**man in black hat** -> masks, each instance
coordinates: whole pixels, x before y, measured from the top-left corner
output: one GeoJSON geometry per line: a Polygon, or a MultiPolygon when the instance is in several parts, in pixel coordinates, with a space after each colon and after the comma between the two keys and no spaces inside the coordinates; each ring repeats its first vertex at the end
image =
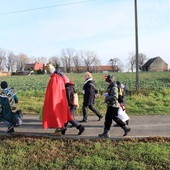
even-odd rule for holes
{"type": "Polygon", "coordinates": [[[128,127],[122,120],[118,118],[118,110],[120,106],[118,100],[118,90],[116,82],[114,81],[114,77],[110,75],[109,75],[105,77],[105,82],[106,82],[108,87],[107,88],[105,95],[105,102],[107,105],[107,109],[105,117],[104,130],[105,131],[101,134],[99,134],[99,137],[108,138],[110,137],[110,135],[109,133],[112,122],[113,119],[124,131],[124,135],[122,136],[126,136],[131,129],[131,128],[128,127]]]}

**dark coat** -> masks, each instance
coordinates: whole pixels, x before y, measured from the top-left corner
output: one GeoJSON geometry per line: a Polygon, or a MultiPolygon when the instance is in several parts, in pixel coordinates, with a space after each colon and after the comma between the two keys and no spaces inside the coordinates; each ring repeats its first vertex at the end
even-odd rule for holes
{"type": "Polygon", "coordinates": [[[93,84],[92,86],[93,82],[92,80],[87,81],[89,80],[86,80],[86,82],[83,87],[83,95],[84,93],[83,98],[83,106],[86,106],[84,107],[91,105],[93,105],[95,101],[95,90],[93,84]]]}
{"type": "Polygon", "coordinates": [[[19,122],[19,118],[20,120],[18,113],[20,112],[12,112],[8,97],[0,96],[0,121],[4,121],[5,122],[7,121],[11,124],[16,127],[16,126],[20,126],[21,124],[21,122],[19,122]]]}

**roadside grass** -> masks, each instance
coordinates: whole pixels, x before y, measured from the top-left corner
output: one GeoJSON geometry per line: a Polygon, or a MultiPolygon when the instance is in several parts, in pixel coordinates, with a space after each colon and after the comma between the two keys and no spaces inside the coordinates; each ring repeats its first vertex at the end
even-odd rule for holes
{"type": "MultiPolygon", "coordinates": [[[[170,114],[170,104],[169,106],[170,100],[170,89],[165,89],[166,93],[165,95],[163,91],[159,90],[151,90],[143,91],[139,94],[135,94],[135,93],[132,95],[126,96],[126,110],[129,115],[161,115],[170,114]]],[[[45,92],[41,90],[38,91],[27,91],[26,93],[20,92],[18,92],[19,101],[18,106],[25,114],[39,114],[42,109],[43,105],[44,98],[45,92]]],[[[106,105],[104,104],[103,103],[103,97],[101,96],[100,98],[96,99],[95,103],[95,107],[98,108],[101,113],[105,114],[106,109],[106,105]]],[[[82,106],[83,98],[82,94],[79,93],[79,108],[77,108],[76,112],[77,116],[82,114],[82,106]]],[[[93,114],[89,109],[88,115],[93,114]]]]}
{"type": "Polygon", "coordinates": [[[39,113],[42,109],[43,105],[44,97],[45,92],[41,90],[42,91],[38,90],[40,91],[26,91],[26,93],[20,92],[18,92],[19,103],[17,104],[20,109],[25,113],[23,114],[39,114],[39,113]]]}
{"type": "Polygon", "coordinates": [[[145,91],[140,94],[135,94],[131,96],[128,96],[126,102],[126,108],[128,113],[132,115],[134,114],[137,115],[162,115],[169,114],[170,112],[169,110],[170,108],[169,104],[170,100],[170,89],[164,89],[162,90],[149,90],[145,91]],[[164,94],[164,91],[166,91],[166,94],[164,94]]]}
{"type": "Polygon", "coordinates": [[[89,140],[87,139],[56,139],[40,137],[30,137],[14,136],[12,137],[1,137],[0,142],[1,142],[0,149],[0,169],[7,170],[19,170],[21,169],[26,170],[30,169],[39,170],[54,170],[54,169],[58,170],[62,169],[77,170],[81,169],[84,170],[92,169],[97,170],[103,169],[110,170],[116,169],[123,170],[148,170],[153,169],[162,170],[166,170],[170,168],[170,138],[155,137],[149,138],[135,139],[131,139],[127,138],[122,140],[98,139],[89,140]]]}

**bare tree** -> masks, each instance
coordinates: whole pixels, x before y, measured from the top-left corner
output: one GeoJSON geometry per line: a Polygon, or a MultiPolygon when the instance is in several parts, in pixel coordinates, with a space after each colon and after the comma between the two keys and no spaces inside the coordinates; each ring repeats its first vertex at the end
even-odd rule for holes
{"type": "Polygon", "coordinates": [[[142,70],[142,67],[147,59],[146,55],[142,53],[139,53],[139,69],[142,70]]]}
{"type": "Polygon", "coordinates": [[[33,57],[27,57],[29,58],[28,62],[32,64],[33,63],[47,63],[47,58],[43,57],[37,57],[31,56],[33,57]]]}
{"type": "Polygon", "coordinates": [[[114,58],[109,60],[109,64],[113,67],[112,68],[113,73],[114,71],[118,71],[118,66],[120,62],[120,60],[118,58],[114,58]]]}
{"type": "Polygon", "coordinates": [[[4,67],[6,60],[6,50],[5,50],[1,48],[0,49],[0,71],[4,71],[4,67]]]}
{"type": "Polygon", "coordinates": [[[25,64],[29,62],[29,58],[27,57],[28,56],[22,53],[20,53],[20,54],[16,56],[16,71],[24,71],[25,64]]]}
{"type": "Polygon", "coordinates": [[[128,64],[130,68],[128,68],[132,71],[130,72],[134,72],[135,67],[136,65],[135,66],[136,62],[136,57],[133,52],[130,52],[129,55],[128,60],[128,64]]]}
{"type": "Polygon", "coordinates": [[[72,58],[73,62],[74,65],[77,73],[80,73],[80,68],[82,64],[82,60],[79,54],[80,53],[76,53],[76,55],[72,58]]]}
{"type": "MultiPolygon", "coordinates": [[[[129,60],[130,70],[133,72],[136,67],[136,55],[135,54],[131,52],[129,58],[128,57],[129,60]]],[[[138,56],[139,65],[138,63],[139,67],[139,69],[142,70],[142,65],[143,67],[144,63],[147,59],[146,55],[142,53],[139,53],[138,56]]]]}
{"type": "Polygon", "coordinates": [[[29,63],[28,64],[34,63],[37,62],[37,57],[33,56],[29,57],[29,63]]]}
{"type": "Polygon", "coordinates": [[[16,57],[13,53],[12,51],[9,51],[6,57],[6,67],[8,71],[9,73],[9,71],[14,72],[15,71],[16,61],[16,57]]]}
{"type": "Polygon", "coordinates": [[[36,62],[41,63],[47,63],[48,62],[47,58],[42,56],[43,57],[37,57],[37,58],[36,62]]]}
{"type": "Polygon", "coordinates": [[[123,72],[124,65],[123,64],[120,59],[117,64],[117,71],[119,72],[123,72]]]}
{"type": "Polygon", "coordinates": [[[68,49],[62,49],[61,55],[61,59],[64,69],[65,72],[70,73],[71,71],[72,62],[72,58],[74,57],[75,50],[70,48],[66,48],[68,49]]]}
{"type": "Polygon", "coordinates": [[[53,56],[49,58],[49,63],[51,64],[57,69],[60,67],[61,63],[60,64],[60,60],[57,56],[53,56]]]}
{"type": "Polygon", "coordinates": [[[93,64],[94,66],[94,72],[98,72],[99,68],[100,64],[101,66],[101,61],[97,58],[96,58],[93,64]]]}
{"type": "Polygon", "coordinates": [[[87,72],[88,71],[92,71],[90,69],[90,67],[94,62],[95,61],[97,60],[97,54],[96,56],[95,52],[91,51],[80,51],[81,56],[86,67],[87,72]]]}

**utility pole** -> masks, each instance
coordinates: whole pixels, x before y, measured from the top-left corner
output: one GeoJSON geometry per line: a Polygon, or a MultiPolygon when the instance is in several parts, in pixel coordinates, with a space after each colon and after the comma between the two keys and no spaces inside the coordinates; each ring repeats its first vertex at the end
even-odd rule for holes
{"type": "Polygon", "coordinates": [[[135,42],[136,46],[135,44],[136,48],[136,89],[138,92],[139,88],[139,56],[138,52],[139,54],[138,49],[138,24],[137,9],[137,0],[134,0],[134,4],[135,16],[135,42]]]}

